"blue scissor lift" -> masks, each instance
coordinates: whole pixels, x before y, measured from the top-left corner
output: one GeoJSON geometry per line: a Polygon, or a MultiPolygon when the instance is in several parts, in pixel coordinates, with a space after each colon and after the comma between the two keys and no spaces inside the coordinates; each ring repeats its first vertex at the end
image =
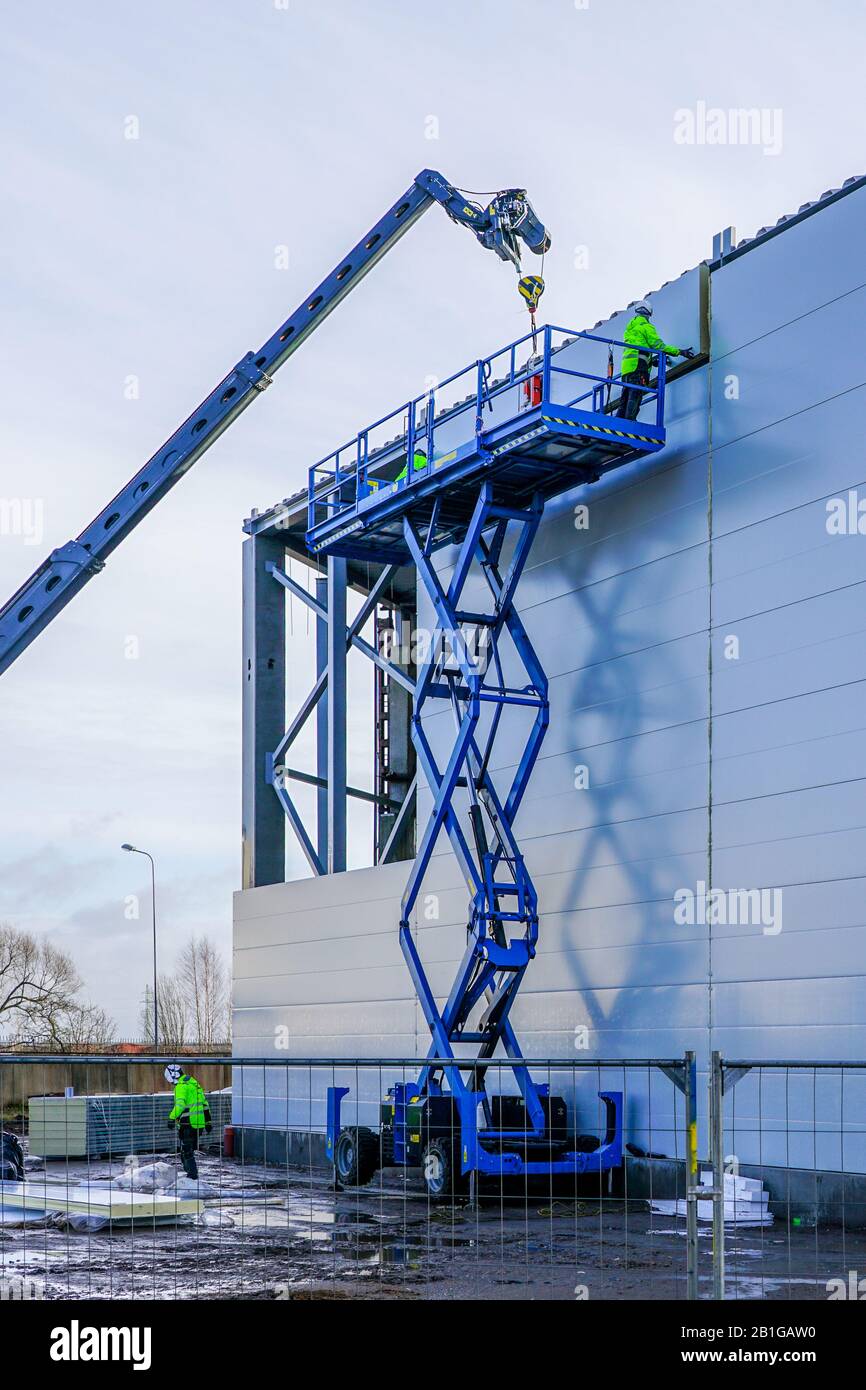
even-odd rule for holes
{"type": "Polygon", "coordinates": [[[664,446],[665,358],[656,353],[657,380],[641,390],[643,418],[632,422],[616,414],[622,382],[612,372],[614,340],[546,326],[537,340],[525,337],[385,417],[310,470],[307,543],[311,552],[391,564],[414,563],[434,614],[432,639],[417,672],[411,737],[434,801],[402,899],[400,942],[432,1037],[429,1052],[416,1080],[394,1084],[382,1105],[380,1130],[340,1124],[344,1086],[328,1090],[327,1145],[340,1184],[365,1183],[380,1166],[418,1164],[434,1197],[457,1191],[472,1174],[498,1176],[600,1173],[622,1162],[622,1094],[605,1091],[606,1137],[594,1150],[568,1134],[564,1101],[531,1076],[510,1019],[511,1009],[538,942],[539,900],[514,833],[514,823],[549,723],[548,681],[516,609],[515,596],[547,499],[664,446]],[[410,929],[410,919],[440,831],[445,828],[471,894],[466,948],[444,1008],[437,1003],[410,929]],[[504,712],[513,706],[532,715],[525,747],[508,789],[496,788],[490,756],[504,712]],[[436,756],[424,725],[436,702],[444,702],[454,716],[455,740],[444,764],[436,756]],[[519,1095],[490,1095],[484,1082],[491,1065],[512,1071],[519,1095]],[[457,547],[447,581],[434,567],[434,553],[445,545],[457,547]],[[443,409],[442,398],[467,375],[475,391],[443,409]],[[607,373],[583,369],[594,355],[606,355],[607,373]],[[397,422],[398,437],[376,447],[376,439],[397,422]]]}

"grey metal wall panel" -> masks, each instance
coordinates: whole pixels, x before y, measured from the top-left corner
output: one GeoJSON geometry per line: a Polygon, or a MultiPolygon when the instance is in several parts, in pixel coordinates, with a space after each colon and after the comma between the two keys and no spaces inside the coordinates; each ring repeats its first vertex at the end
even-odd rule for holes
{"type": "Polygon", "coordinates": [[[680,425],[681,439],[673,438],[673,448],[605,475],[589,489],[583,489],[552,499],[544,513],[543,543],[536,541],[527,569],[528,590],[521,582],[520,599],[525,602],[537,571],[543,571],[556,592],[560,575],[574,578],[574,587],[629,571],[636,565],[662,560],[694,544],[706,542],[707,476],[706,439],[707,373],[698,374],[670,386],[671,395],[693,389],[692,382],[700,384],[701,412],[691,419],[688,432],[680,425]],[[575,508],[582,503],[590,506],[588,529],[575,527],[575,508]]]}
{"type": "MultiPolygon", "coordinates": [[[[271,1055],[285,1049],[274,1045],[279,1030],[284,1027],[291,1046],[286,1050],[288,1056],[329,1055],[350,1055],[342,1044],[343,1037],[358,1041],[371,1038],[396,1040],[391,1045],[397,1049],[397,1037],[415,1036],[415,999],[395,1000],[366,1000],[359,1004],[347,1003],[340,1008],[341,1034],[335,1034],[332,1005],[305,1004],[290,1007],[283,1003],[235,1011],[236,1038],[242,1045],[241,1056],[271,1055]],[[326,1044],[325,1054],[318,1047],[315,1054],[308,1051],[316,1039],[326,1044]]],[[[364,1049],[357,1055],[368,1055],[364,1049]]],[[[402,1055],[402,1042],[397,1052],[402,1055]]]]}
{"type": "MultiPolygon", "coordinates": [[[[866,741],[861,724],[856,731],[857,737],[846,731],[836,734],[816,734],[814,724],[789,721],[785,731],[776,730],[776,738],[786,738],[783,744],[758,751],[714,759],[713,772],[714,801],[717,808],[745,796],[767,796],[809,787],[866,779],[866,741]]],[[[859,711],[851,710],[854,718],[863,718],[862,706],[859,711]]]]}
{"type": "Polygon", "coordinates": [[[605,781],[600,772],[597,750],[581,751],[579,758],[574,754],[553,761],[545,766],[532,795],[528,794],[518,814],[517,823],[521,843],[550,834],[555,829],[556,833],[629,823],[646,816],[665,816],[706,806],[707,764],[635,776],[624,759],[623,776],[605,781]],[[589,786],[576,794],[574,782],[576,763],[588,767],[592,779],[589,786]]]}
{"type": "MultiPolygon", "coordinates": [[[[713,927],[715,1045],[732,1056],[854,1058],[866,1056],[866,928],[862,894],[866,844],[866,746],[863,710],[866,653],[862,617],[866,551],[857,538],[828,536],[826,499],[863,483],[862,439],[866,413],[862,360],[855,347],[864,297],[857,245],[866,229],[866,200],[858,192],[713,276],[713,335],[721,357],[714,366],[713,401],[714,640],[713,645],[713,882],[720,886],[776,885],[781,889],[782,930],[775,936],[755,928],[713,927]],[[740,638],[740,660],[726,662],[721,648],[726,632],[740,638]],[[727,399],[723,386],[732,372],[739,379],[739,399],[727,399]]],[[[866,1167],[866,1149],[854,1133],[862,1124],[853,1089],[836,1108],[831,1133],[812,1141],[814,1086],[793,1076],[783,1103],[782,1078],[761,1078],[760,1120],[755,1086],[748,1078],[737,1087],[736,1102],[750,1161],[760,1146],[764,1162],[839,1167],[844,1128],[846,1166],[866,1167]]]]}
{"type": "MultiPolygon", "coordinates": [[[[798,550],[798,527],[791,526],[788,530],[788,553],[774,560],[768,558],[764,564],[734,575],[714,585],[714,617],[717,626],[727,626],[766,610],[799,603],[816,596],[816,579],[820,584],[820,592],[830,594],[855,586],[863,596],[864,585],[862,556],[850,542],[863,539],[859,537],[832,538],[815,544],[816,533],[813,528],[808,538],[813,544],[798,550]]],[[[814,527],[814,509],[810,507],[802,519],[804,526],[814,527]]],[[[771,535],[768,539],[768,550],[773,540],[771,535]]],[[[718,548],[724,553],[726,544],[718,548]]]]}
{"type": "MultiPolygon", "coordinates": [[[[287,1057],[416,1055],[418,1026],[417,1007],[397,943],[396,926],[406,865],[396,865],[376,871],[344,874],[257,889],[237,895],[234,940],[234,1047],[237,1055],[287,1057]]],[[[261,1068],[237,1068],[233,1101],[234,1123],[324,1127],[324,1089],[329,1083],[323,1071],[314,1082],[318,1099],[311,1106],[307,1092],[311,1081],[299,1070],[276,1069],[265,1082],[261,1068]],[[292,1090],[289,1102],[285,1098],[286,1085],[292,1090]]]]}
{"type": "Polygon", "coordinates": [[[724,266],[712,278],[713,348],[717,357],[801,317],[843,295],[863,282],[862,249],[866,235],[866,195],[859,189],[724,266]]]}
{"type": "Polygon", "coordinates": [[[713,366],[713,404],[721,395],[722,407],[713,414],[713,449],[751,435],[762,450],[772,444],[756,437],[781,420],[800,420],[814,408],[862,387],[861,362],[856,352],[851,353],[848,339],[852,323],[862,319],[866,308],[866,285],[814,312],[806,318],[787,323],[731,353],[713,366]],[[737,399],[725,399],[724,384],[732,373],[738,378],[739,392],[737,399]]]}
{"type": "MultiPolygon", "coordinates": [[[[739,624],[737,634],[753,637],[748,659],[726,662],[722,654],[722,644],[725,634],[720,634],[714,665],[714,715],[723,716],[729,712],[772,702],[777,704],[781,719],[785,716],[784,701],[836,686],[855,682],[861,685],[866,677],[866,649],[856,628],[822,641],[819,626],[813,623],[810,629],[811,641],[803,643],[793,650],[778,649],[766,655],[757,655],[762,641],[773,642],[772,624],[766,623],[759,630],[747,633],[748,624],[739,624]]],[[[812,615],[804,612],[804,624],[812,615]]]]}
{"type": "Polygon", "coordinates": [[[294,913],[301,914],[321,910],[354,908],[359,904],[387,901],[393,889],[390,877],[400,872],[397,866],[385,866],[373,877],[362,875],[348,879],[341,875],[325,875],[320,877],[294,880],[288,893],[285,883],[234,893],[235,945],[244,944],[244,935],[237,930],[240,923],[263,917],[277,915],[283,917],[294,913]],[[347,890],[346,882],[351,882],[351,890],[347,890]]]}
{"type": "MultiPolygon", "coordinates": [[[[719,537],[785,514],[818,499],[827,498],[863,483],[864,471],[861,444],[866,392],[862,387],[778,422],[754,435],[748,435],[713,451],[713,533],[719,537]]],[[[745,561],[754,553],[755,543],[760,544],[760,532],[740,536],[740,553],[745,561]]]]}
{"type": "Polygon", "coordinates": [[[389,968],[369,968],[359,960],[347,963],[343,969],[330,970],[323,964],[318,970],[293,972],[280,975],[238,980],[234,989],[238,1007],[247,1008],[270,1004],[277,990],[281,1000],[287,1005],[307,1003],[325,1003],[341,1005],[350,1002],[362,1002],[370,997],[379,999],[400,998],[406,994],[405,968],[401,958],[389,968]]]}
{"type": "Polygon", "coordinates": [[[826,730],[855,731],[863,727],[864,719],[862,682],[823,685],[818,671],[813,689],[798,693],[790,693],[786,699],[786,716],[784,725],[779,723],[777,708],[772,704],[756,704],[714,715],[715,731],[724,733],[733,748],[745,755],[764,747],[784,746],[788,732],[788,719],[796,735],[807,730],[812,735],[823,734],[822,721],[826,720],[826,730]]]}
{"type": "Polygon", "coordinates": [[[846,1071],[843,1083],[839,1074],[763,1071],[744,1078],[736,1088],[736,1115],[738,1132],[754,1134],[760,1150],[762,1163],[786,1165],[810,1170],[825,1169],[866,1170],[866,1126],[863,1119],[866,1096],[866,1075],[846,1071]],[[844,1130],[841,1121],[843,1114],[847,1117],[844,1130]]]}

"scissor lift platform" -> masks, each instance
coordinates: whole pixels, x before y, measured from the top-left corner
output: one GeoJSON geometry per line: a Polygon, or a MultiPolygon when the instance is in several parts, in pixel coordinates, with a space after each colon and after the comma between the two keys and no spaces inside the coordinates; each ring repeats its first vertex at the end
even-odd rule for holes
{"type": "Polygon", "coordinates": [[[653,418],[630,421],[616,414],[623,390],[620,376],[568,366],[570,345],[598,344],[600,354],[612,362],[613,349],[625,346],[615,340],[548,326],[541,331],[541,351],[535,356],[528,336],[474,364],[370,426],[310,469],[307,543],[311,552],[400,565],[413,561],[404,537],[403,517],[410,515],[416,525],[433,526],[430,550],[461,540],[471,519],[481,483],[491,482],[495,502],[512,507],[528,504],[533,497],[548,498],[588,482],[642,454],[657,452],[665,445],[664,414],[665,361],[660,356],[657,382],[642,389],[642,413],[653,418]],[[474,393],[450,407],[439,404],[450,385],[474,376],[474,393]],[[376,433],[397,426],[397,438],[373,448],[376,433]],[[501,378],[493,379],[497,363],[505,366],[501,378]],[[521,349],[528,355],[518,366],[521,349]]]}
{"type": "Polygon", "coordinates": [[[380,1165],[420,1166],[431,1196],[456,1192],[471,1174],[495,1178],[569,1175],[606,1172],[622,1162],[622,1095],[600,1092],[607,1118],[605,1139],[589,1152],[568,1131],[565,1102],[534,1077],[509,1017],[526,970],[537,951],[539,899],[515,835],[514,823],[549,723],[548,681],[515,605],[515,595],[548,499],[664,445],[664,357],[655,383],[637,388],[652,422],[620,416],[622,381],[612,371],[614,340],[546,327],[540,345],[526,337],[472,366],[369,427],[309,471],[307,543],[311,552],[394,565],[414,564],[432,610],[434,629],[413,688],[412,738],[433,803],[403,895],[399,939],[432,1040],[416,1081],[395,1083],[386,1097],[378,1131],[342,1123],[343,1086],[328,1090],[328,1148],[339,1183],[366,1183],[380,1165]],[[441,830],[447,833],[470,892],[466,947],[447,1001],[436,997],[418,950],[410,919],[441,830]],[[509,707],[530,720],[520,761],[494,776],[492,750],[502,716],[509,707]],[[442,766],[425,724],[430,700],[454,716],[454,741],[442,766]],[[504,1066],[511,1072],[519,1098],[490,1095],[486,1072],[504,1066]],[[460,546],[448,576],[436,571],[432,553],[447,543],[460,546]],[[455,1047],[475,1049],[468,1065],[455,1047]],[[457,383],[468,377],[469,393],[461,398],[457,383]],[[448,389],[458,399],[443,406],[448,389]]]}

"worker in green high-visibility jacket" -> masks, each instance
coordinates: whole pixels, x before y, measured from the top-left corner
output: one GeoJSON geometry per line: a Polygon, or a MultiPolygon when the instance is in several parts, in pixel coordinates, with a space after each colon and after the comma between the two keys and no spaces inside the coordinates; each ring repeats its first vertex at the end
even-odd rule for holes
{"type": "MultiPolygon", "coordinates": [[[[425,468],[427,464],[427,456],[424,449],[416,445],[413,454],[413,472],[425,468]]],[[[398,482],[405,480],[408,476],[408,461],[397,475],[395,481],[398,482]]]]}
{"type": "Polygon", "coordinates": [[[195,1150],[199,1145],[202,1133],[212,1133],[212,1122],[209,1104],[202,1088],[195,1078],[185,1073],[179,1064],[168,1064],[163,1074],[174,1090],[174,1105],[168,1119],[168,1128],[177,1128],[182,1165],[187,1176],[195,1181],[198,1177],[195,1150]]]}
{"type": "Polygon", "coordinates": [[[647,349],[663,352],[670,357],[695,357],[693,348],[682,349],[665,343],[651,323],[652,309],[645,301],[636,306],[634,314],[624,330],[623,340],[627,345],[623,351],[621,369],[623,389],[617,414],[629,420],[637,419],[645,392],[634,387],[645,387],[649,386],[652,355],[647,349]]]}

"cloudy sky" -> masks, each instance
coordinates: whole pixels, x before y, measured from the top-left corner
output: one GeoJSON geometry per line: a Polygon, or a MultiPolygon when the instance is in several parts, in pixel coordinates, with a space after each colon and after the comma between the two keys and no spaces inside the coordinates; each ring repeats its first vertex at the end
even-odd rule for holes
{"type": "MultiPolygon", "coordinates": [[[[866,41],[866,10],[860,2],[640,0],[451,0],[409,5],[398,0],[84,0],[76,5],[44,0],[7,9],[2,30],[0,269],[2,300],[0,602],[13,591],[51,549],[78,533],[248,348],[256,348],[426,165],[470,190],[525,185],[553,234],[543,318],[584,328],[707,256],[714,232],[732,223],[743,236],[863,170],[862,55],[866,41]],[[706,143],[712,109],[760,108],[765,130],[753,144],[706,143]]],[[[0,682],[0,919],[48,935],[74,954],[92,995],[131,1033],[150,966],[146,861],[119,852],[124,839],[146,846],[157,858],[160,941],[165,965],[191,932],[210,932],[229,950],[232,894],[240,875],[240,555],[242,518],[299,488],[309,464],[370,420],[525,329],[511,271],[433,209],[289,363],[274,386],[214,447],[0,682]],[[127,895],[142,893],[141,919],[127,919],[127,895]]],[[[291,699],[297,704],[310,680],[305,615],[293,613],[291,699]]],[[[356,780],[370,784],[362,755],[368,675],[357,675],[356,780]]],[[[364,862],[368,836],[356,835],[353,862],[364,862]]]]}

